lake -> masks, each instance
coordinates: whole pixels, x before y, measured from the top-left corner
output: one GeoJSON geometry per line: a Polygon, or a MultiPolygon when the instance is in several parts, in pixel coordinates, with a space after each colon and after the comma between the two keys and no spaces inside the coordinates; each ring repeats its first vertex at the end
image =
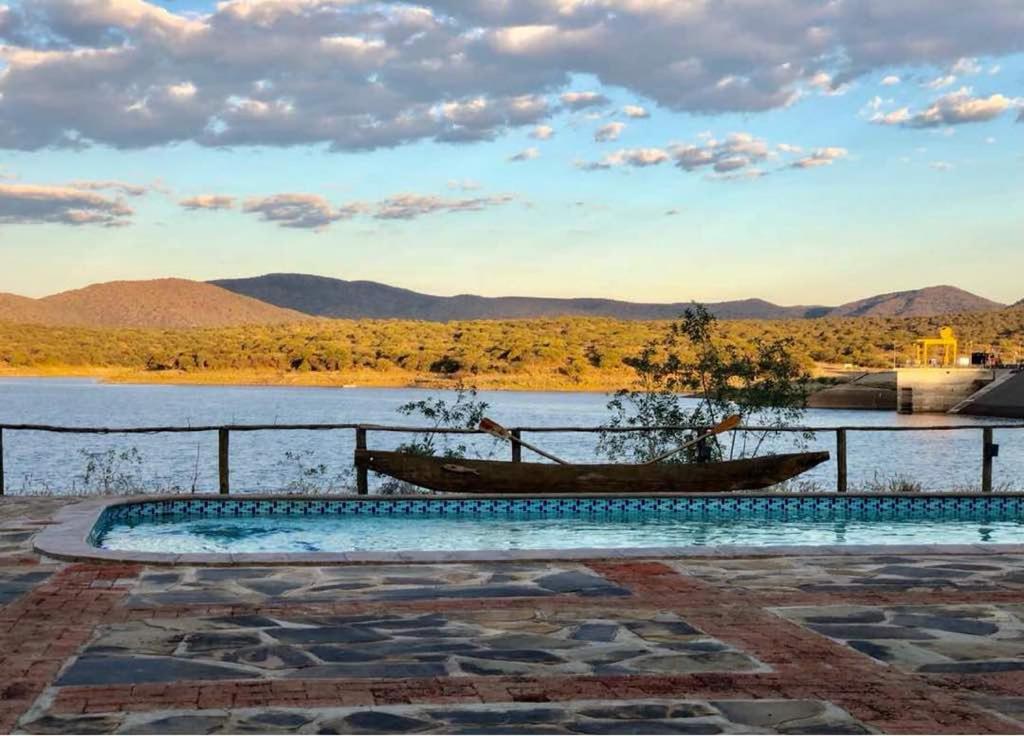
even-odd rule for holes
{"type": "MultiPolygon", "coordinates": [[[[174,386],[106,384],[87,379],[0,379],[0,424],[28,423],[74,426],[142,426],[295,423],[366,423],[420,425],[422,420],[397,414],[399,405],[447,392],[411,389],[174,386]]],[[[215,433],[159,435],[69,435],[9,430],[4,432],[5,477],[8,494],[152,490],[211,491],[217,489],[217,438],[215,433]]],[[[231,482],[232,492],[298,490],[342,491],[352,486],[351,460],[354,447],[353,431],[233,433],[231,437],[231,482]]],[[[849,472],[851,490],[900,475],[919,482],[928,490],[966,490],[980,487],[981,431],[850,433],[849,472]]],[[[539,392],[481,392],[479,398],[490,403],[489,415],[506,426],[596,426],[607,420],[606,394],[539,392]]],[[[884,411],[808,410],[803,423],[810,426],[894,426],[1006,424],[1007,420],[939,415],[904,416],[884,411]]],[[[1001,452],[995,463],[994,482],[997,489],[1024,490],[1024,430],[996,430],[1001,452]]],[[[596,434],[535,434],[524,438],[570,460],[595,461],[596,434]]],[[[835,464],[831,461],[800,478],[823,490],[835,489],[835,464]]],[[[469,438],[473,453],[508,458],[509,448],[490,438],[469,438]]],[[[370,447],[390,448],[410,438],[402,435],[370,432],[370,447]]],[[[835,433],[823,432],[808,443],[809,448],[834,450],[835,433]]],[[[794,449],[792,437],[775,443],[775,449],[794,449]]]]}

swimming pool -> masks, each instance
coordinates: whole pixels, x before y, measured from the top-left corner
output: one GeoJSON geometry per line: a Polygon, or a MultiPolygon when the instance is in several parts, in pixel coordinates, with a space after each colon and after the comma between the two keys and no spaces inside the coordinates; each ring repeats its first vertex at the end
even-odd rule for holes
{"type": "Polygon", "coordinates": [[[296,498],[177,498],[106,505],[89,532],[88,544],[101,550],[178,555],[199,554],[307,554],[311,553],[499,551],[689,548],[733,546],[960,545],[1024,543],[1024,496],[980,496],[922,495],[895,497],[844,495],[750,495],[631,498],[374,498],[352,499],[296,498]]]}

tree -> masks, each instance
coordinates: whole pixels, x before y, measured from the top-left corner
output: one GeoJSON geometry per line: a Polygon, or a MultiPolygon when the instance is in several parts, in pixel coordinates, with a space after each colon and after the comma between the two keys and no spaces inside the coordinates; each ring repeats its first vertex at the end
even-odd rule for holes
{"type": "MultiPolygon", "coordinates": [[[[684,443],[702,428],[711,427],[731,415],[739,415],[743,424],[764,427],[763,431],[742,433],[738,444],[734,434],[727,450],[717,438],[709,441],[712,459],[753,456],[760,452],[768,438],[801,419],[806,402],[809,377],[793,353],[793,338],[753,338],[746,350],[722,340],[716,318],[701,305],[686,309],[680,321],[672,323],[662,337],[649,341],[637,355],[622,360],[636,373],[637,388],[619,390],[608,404],[612,416],[600,435],[598,451],[615,461],[645,462],[684,443]],[[647,432],[622,432],[630,427],[658,427],[647,432]]],[[[669,461],[680,462],[696,460],[698,447],[673,456],[669,461]]]]}

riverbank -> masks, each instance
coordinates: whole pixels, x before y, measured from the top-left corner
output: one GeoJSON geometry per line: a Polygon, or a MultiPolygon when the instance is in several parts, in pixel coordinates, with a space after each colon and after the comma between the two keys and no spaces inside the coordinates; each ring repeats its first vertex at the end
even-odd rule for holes
{"type": "MultiPolygon", "coordinates": [[[[396,370],[370,371],[308,372],[258,370],[249,371],[229,370],[179,371],[173,370],[151,371],[99,366],[64,366],[54,365],[28,368],[0,367],[0,378],[92,378],[105,383],[119,384],[209,386],[262,386],[340,388],[453,389],[460,381],[479,390],[504,391],[540,391],[593,393],[612,393],[635,385],[633,372],[628,370],[602,373],[600,377],[592,376],[582,379],[543,372],[535,374],[504,374],[498,373],[449,376],[396,370]]],[[[831,374],[814,379],[808,386],[811,397],[836,386],[837,379],[831,374]]],[[[819,408],[879,408],[874,406],[843,405],[832,402],[819,408]]]]}
{"type": "Polygon", "coordinates": [[[323,372],[213,370],[197,371],[150,371],[119,368],[83,366],[46,366],[26,368],[0,367],[0,378],[93,378],[105,383],[154,385],[233,386],[281,386],[335,388],[403,388],[452,389],[460,382],[480,390],[584,392],[611,393],[632,383],[632,372],[617,373],[602,380],[591,378],[584,381],[548,374],[480,374],[465,376],[439,376],[435,374],[400,371],[357,371],[323,372]]]}

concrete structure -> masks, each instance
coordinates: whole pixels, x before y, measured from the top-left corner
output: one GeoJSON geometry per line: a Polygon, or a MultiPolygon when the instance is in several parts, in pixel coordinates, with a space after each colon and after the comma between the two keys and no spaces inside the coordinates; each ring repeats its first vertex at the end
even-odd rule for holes
{"type": "Polygon", "coordinates": [[[897,385],[902,411],[909,389],[912,396],[912,413],[945,413],[992,382],[995,377],[993,369],[981,368],[950,368],[902,368],[897,371],[897,385]]]}
{"type": "Polygon", "coordinates": [[[961,414],[1015,418],[1024,418],[1024,372],[1005,371],[1000,371],[995,381],[983,388],[955,407],[951,412],[961,414]]]}

